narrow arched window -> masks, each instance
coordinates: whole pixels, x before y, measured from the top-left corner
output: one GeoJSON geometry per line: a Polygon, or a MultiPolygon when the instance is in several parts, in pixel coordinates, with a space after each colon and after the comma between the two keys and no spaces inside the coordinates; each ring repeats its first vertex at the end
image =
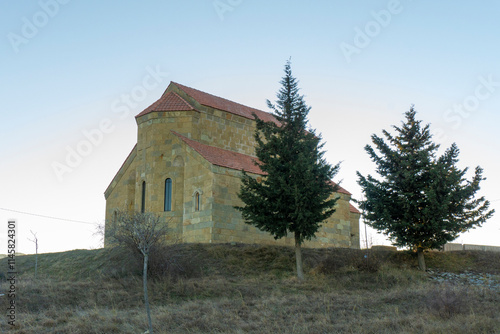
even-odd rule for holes
{"type": "Polygon", "coordinates": [[[142,190],[141,207],[141,213],[144,213],[145,211],[145,205],[146,189],[146,183],[147,182],[143,181],[142,186],[142,190]]]}
{"type": "Polygon", "coordinates": [[[171,211],[172,209],[172,179],[168,178],[165,180],[164,199],[164,211],[171,211]]]}
{"type": "Polygon", "coordinates": [[[201,196],[199,192],[196,192],[195,195],[195,199],[194,197],[195,203],[195,211],[200,211],[201,203],[201,196]]]}

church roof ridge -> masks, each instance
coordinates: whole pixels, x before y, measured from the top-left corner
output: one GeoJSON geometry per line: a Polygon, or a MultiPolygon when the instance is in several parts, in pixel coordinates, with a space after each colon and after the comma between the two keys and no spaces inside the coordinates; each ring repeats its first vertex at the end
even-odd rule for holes
{"type": "Polygon", "coordinates": [[[269,121],[278,122],[276,118],[270,113],[251,107],[208,93],[172,81],[171,83],[175,85],[202,105],[225,111],[237,115],[250,119],[254,119],[253,113],[255,113],[259,119],[267,122],[269,121]]]}

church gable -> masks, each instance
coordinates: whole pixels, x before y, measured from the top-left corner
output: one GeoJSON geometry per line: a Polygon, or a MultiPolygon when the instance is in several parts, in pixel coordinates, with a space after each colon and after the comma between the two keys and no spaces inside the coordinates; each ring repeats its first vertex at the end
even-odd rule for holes
{"type": "Polygon", "coordinates": [[[105,198],[107,199],[108,197],[112,192],[115,187],[121,182],[124,177],[125,174],[130,173],[129,169],[131,165],[132,165],[137,154],[137,145],[134,145],[134,147],[129,154],[122,165],[105,191],[105,198]]]}

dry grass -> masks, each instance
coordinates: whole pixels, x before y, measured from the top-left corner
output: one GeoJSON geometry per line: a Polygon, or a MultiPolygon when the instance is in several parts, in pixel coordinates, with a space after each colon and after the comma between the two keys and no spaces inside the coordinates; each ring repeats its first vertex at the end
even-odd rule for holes
{"type": "MultiPolygon", "coordinates": [[[[304,252],[308,278],[303,284],[295,280],[293,250],[285,247],[269,247],[250,245],[175,245],[162,250],[171,257],[166,262],[159,256],[153,272],[156,278],[150,282],[153,324],[158,333],[500,333],[500,292],[479,288],[438,285],[429,281],[426,275],[414,269],[416,261],[411,254],[386,252],[368,253],[361,251],[332,249],[326,250],[308,250],[304,252]]],[[[30,256],[19,257],[20,278],[17,284],[18,293],[17,326],[9,329],[8,333],[143,333],[147,327],[142,296],[141,276],[136,273],[138,264],[128,252],[107,249],[103,250],[44,254],[43,268],[39,261],[40,279],[33,280],[30,256]],[[58,262],[50,261],[52,255],[58,262]]],[[[430,263],[441,263],[440,270],[480,258],[484,265],[483,269],[476,263],[462,269],[497,273],[499,262],[493,264],[496,254],[488,260],[486,254],[458,254],[436,253],[430,257],[430,263]]],[[[5,309],[7,300],[1,298],[0,307],[5,309]]],[[[0,318],[0,324],[5,327],[5,318],[0,318]]],[[[4,263],[0,261],[0,268],[5,268],[4,263]]]]}

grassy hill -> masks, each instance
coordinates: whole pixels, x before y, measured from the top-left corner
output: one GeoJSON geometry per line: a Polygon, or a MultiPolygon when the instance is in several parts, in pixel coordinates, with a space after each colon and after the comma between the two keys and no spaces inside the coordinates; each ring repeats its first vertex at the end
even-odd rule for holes
{"type": "MultiPolygon", "coordinates": [[[[153,321],[157,333],[452,333],[500,333],[500,316],[497,311],[500,304],[500,291],[480,286],[466,286],[432,282],[426,274],[418,271],[416,258],[408,252],[371,252],[343,249],[304,249],[304,257],[307,280],[302,283],[295,280],[294,265],[294,253],[293,248],[250,245],[215,245],[181,244],[167,247],[153,257],[151,265],[150,293],[153,321]]],[[[35,255],[17,256],[17,326],[8,333],[143,333],[147,327],[142,297],[141,260],[134,253],[118,248],[92,250],[80,250],[39,255],[37,279],[33,278],[35,255]]],[[[427,265],[434,270],[456,273],[466,271],[500,275],[500,254],[481,252],[433,252],[426,255],[427,265]]],[[[6,259],[0,259],[0,278],[5,275],[6,259]]],[[[4,295],[0,301],[1,307],[5,309],[8,301],[4,295]]],[[[0,320],[1,327],[7,329],[4,315],[0,320]]],[[[0,290],[9,289],[3,279],[0,290]]]]}

